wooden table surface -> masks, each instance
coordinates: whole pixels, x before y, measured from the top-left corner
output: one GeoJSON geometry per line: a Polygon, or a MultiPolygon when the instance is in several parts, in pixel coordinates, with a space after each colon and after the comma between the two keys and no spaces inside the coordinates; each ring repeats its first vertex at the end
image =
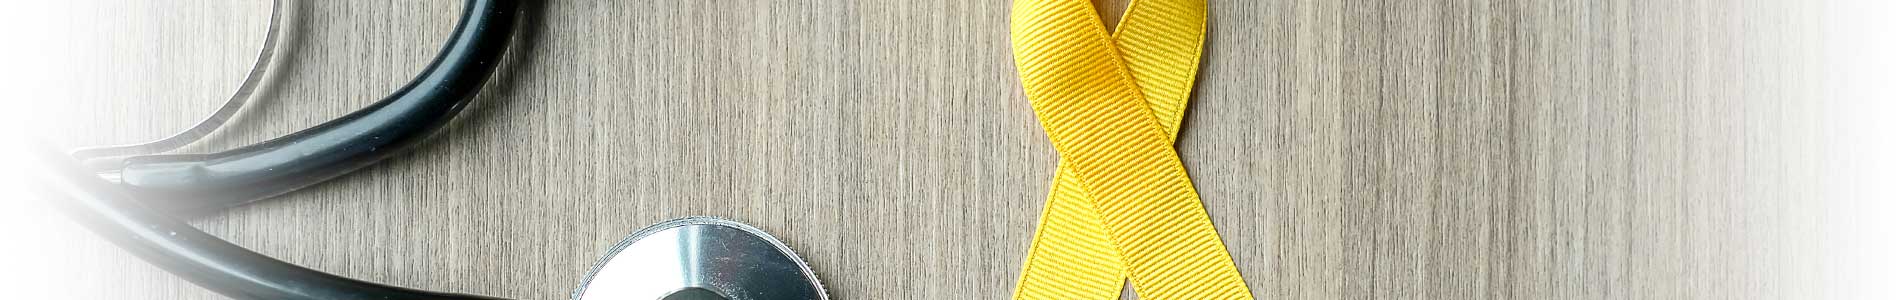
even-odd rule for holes
{"type": "MultiPolygon", "coordinates": [[[[1792,1],[1453,1],[1213,0],[1206,58],[1178,149],[1232,255],[1256,296],[1279,299],[1680,299],[1809,298],[1817,295],[1816,220],[1801,140],[1812,132],[1813,52],[1807,45],[1816,5],[1792,1]]],[[[776,234],[809,261],[837,299],[995,299],[1009,296],[1057,160],[1020,89],[1008,48],[1008,0],[722,1],[549,1],[526,30],[520,47],[470,110],[420,150],[319,186],[193,222],[207,231],[269,255],[321,270],[395,285],[524,299],[564,299],[607,246],[644,225],[680,216],[711,215],[741,220],[776,234]]],[[[65,7],[88,17],[66,20],[75,49],[71,81],[87,83],[49,110],[66,146],[135,142],[178,131],[208,112],[235,87],[263,35],[269,1],[168,1],[84,0],[65,7]]],[[[260,101],[194,151],[220,150],[273,138],[359,109],[407,81],[430,60],[458,16],[459,1],[298,1],[279,71],[260,101]]],[[[79,299],[216,299],[220,296],[177,279],[88,236],[71,242],[83,264],[79,299]]]]}

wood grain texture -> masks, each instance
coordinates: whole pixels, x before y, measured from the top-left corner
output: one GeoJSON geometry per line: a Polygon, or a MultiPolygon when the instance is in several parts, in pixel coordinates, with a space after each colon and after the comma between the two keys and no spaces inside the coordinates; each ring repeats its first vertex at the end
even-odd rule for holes
{"type": "MultiPolygon", "coordinates": [[[[1814,5],[1787,1],[1449,1],[1213,0],[1207,57],[1178,147],[1211,215],[1256,295],[1276,299],[1803,299],[1817,296],[1816,223],[1804,140],[1813,134],[1811,26],[1814,5]]],[[[526,299],[563,299],[606,246],[646,224],[687,215],[716,215],[752,223],[780,237],[810,261],[837,299],[998,299],[1008,297],[1057,160],[1019,88],[1007,45],[1008,1],[721,1],[549,1],[498,78],[463,117],[422,149],[324,185],[193,222],[208,231],[275,257],[326,271],[396,285],[526,299]]],[[[99,18],[73,21],[75,44],[87,46],[70,77],[103,84],[79,90],[55,111],[69,147],[150,139],[187,126],[235,86],[263,33],[265,1],[86,1],[71,4],[99,18]]],[[[294,34],[266,97],[195,152],[260,142],[345,114],[398,87],[428,62],[457,16],[457,1],[298,1],[294,34]]],[[[81,295],[107,299],[219,299],[92,239],[72,241],[92,267],[75,276],[97,285],[81,295]]]]}

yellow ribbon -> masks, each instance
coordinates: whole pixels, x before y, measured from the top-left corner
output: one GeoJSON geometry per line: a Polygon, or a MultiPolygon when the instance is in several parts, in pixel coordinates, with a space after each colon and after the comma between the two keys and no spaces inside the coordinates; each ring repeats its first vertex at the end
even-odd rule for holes
{"type": "Polygon", "coordinates": [[[1173,147],[1200,58],[1205,32],[1206,0],[1133,0],[1113,36],[1108,34],[1089,0],[1016,0],[1012,12],[1011,40],[1018,71],[1031,104],[1062,160],[1016,289],[1016,299],[1113,299],[1118,297],[1125,277],[1142,299],[1251,299],[1251,295],[1215,231],[1173,147]]]}

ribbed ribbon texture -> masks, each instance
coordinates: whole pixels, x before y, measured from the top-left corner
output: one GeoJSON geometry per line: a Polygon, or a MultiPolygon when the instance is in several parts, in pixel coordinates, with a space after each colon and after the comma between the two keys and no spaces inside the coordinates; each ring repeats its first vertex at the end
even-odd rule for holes
{"type": "Polygon", "coordinates": [[[1062,159],[1015,292],[1015,299],[1117,299],[1126,278],[1141,299],[1252,299],[1251,294],[1219,238],[1173,147],[1196,74],[1205,36],[1206,0],[1134,0],[1111,37],[1089,0],[1016,0],[1011,13],[1011,38],[1016,64],[1029,101],[1062,159]]]}

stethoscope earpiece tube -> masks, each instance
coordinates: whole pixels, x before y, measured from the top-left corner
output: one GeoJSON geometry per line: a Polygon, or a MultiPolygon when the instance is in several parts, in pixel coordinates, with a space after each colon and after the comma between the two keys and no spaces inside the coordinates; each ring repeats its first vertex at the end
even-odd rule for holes
{"type": "Polygon", "coordinates": [[[45,198],[82,225],[127,251],[175,275],[220,294],[239,299],[496,299],[488,297],[432,292],[391,286],[351,279],[306,268],[271,258],[230,243],[190,226],[175,218],[146,206],[118,187],[81,168],[75,160],[44,147],[34,147],[28,161],[39,168],[27,168],[37,173],[45,198]]]}
{"type": "Polygon", "coordinates": [[[114,178],[153,208],[184,216],[198,216],[224,208],[286,193],[334,178],[404,152],[447,124],[479,91],[498,66],[509,46],[519,17],[519,2],[511,0],[469,0],[464,5],[463,18],[442,51],[417,78],[389,96],[361,110],[311,128],[258,144],[212,154],[166,155],[132,157],[114,174],[104,174],[108,178],[114,178]]]}
{"type": "MultiPolygon", "coordinates": [[[[353,279],[306,268],[254,252],[190,226],[179,219],[285,193],[337,177],[406,151],[448,123],[476,96],[506,54],[524,14],[517,0],[466,0],[462,19],[445,48],[419,77],[390,96],[366,108],[321,125],[266,142],[214,154],[134,156],[104,167],[84,165],[89,155],[169,149],[196,138],[192,132],[153,143],[76,152],[69,157],[38,146],[25,156],[24,170],[38,175],[35,183],[54,206],[85,227],[128,252],[183,279],[220,294],[239,299],[379,299],[502,300],[498,298],[412,289],[353,279]]],[[[809,266],[786,245],[760,229],[734,221],[705,217],[675,219],[644,229],[614,247],[600,260],[572,296],[577,299],[829,299],[822,284],[809,266]]],[[[118,156],[99,156],[91,162],[114,161],[118,156]]]]}
{"type": "Polygon", "coordinates": [[[328,180],[403,152],[446,124],[480,91],[508,49],[521,14],[517,0],[467,0],[461,22],[444,49],[416,80],[399,89],[395,94],[364,109],[306,130],[259,144],[214,154],[129,157],[117,174],[96,174],[71,157],[43,147],[27,149],[25,170],[39,174],[37,184],[55,206],[92,231],[142,259],[188,281],[221,294],[240,299],[500,299],[496,298],[417,290],[357,280],[309,269],[259,254],[199,230],[177,219],[173,214],[194,215],[284,193],[328,180]]]}
{"type": "Polygon", "coordinates": [[[171,151],[198,141],[223,125],[238,111],[249,103],[265,80],[266,76],[275,57],[287,14],[295,9],[286,9],[288,0],[272,0],[271,15],[264,40],[250,70],[240,83],[237,90],[231,94],[219,108],[192,126],[175,134],[160,139],[142,143],[121,145],[83,148],[72,151],[70,155],[80,160],[82,164],[90,168],[99,169],[93,166],[111,166],[105,168],[115,168],[122,165],[126,157],[171,151]]]}

